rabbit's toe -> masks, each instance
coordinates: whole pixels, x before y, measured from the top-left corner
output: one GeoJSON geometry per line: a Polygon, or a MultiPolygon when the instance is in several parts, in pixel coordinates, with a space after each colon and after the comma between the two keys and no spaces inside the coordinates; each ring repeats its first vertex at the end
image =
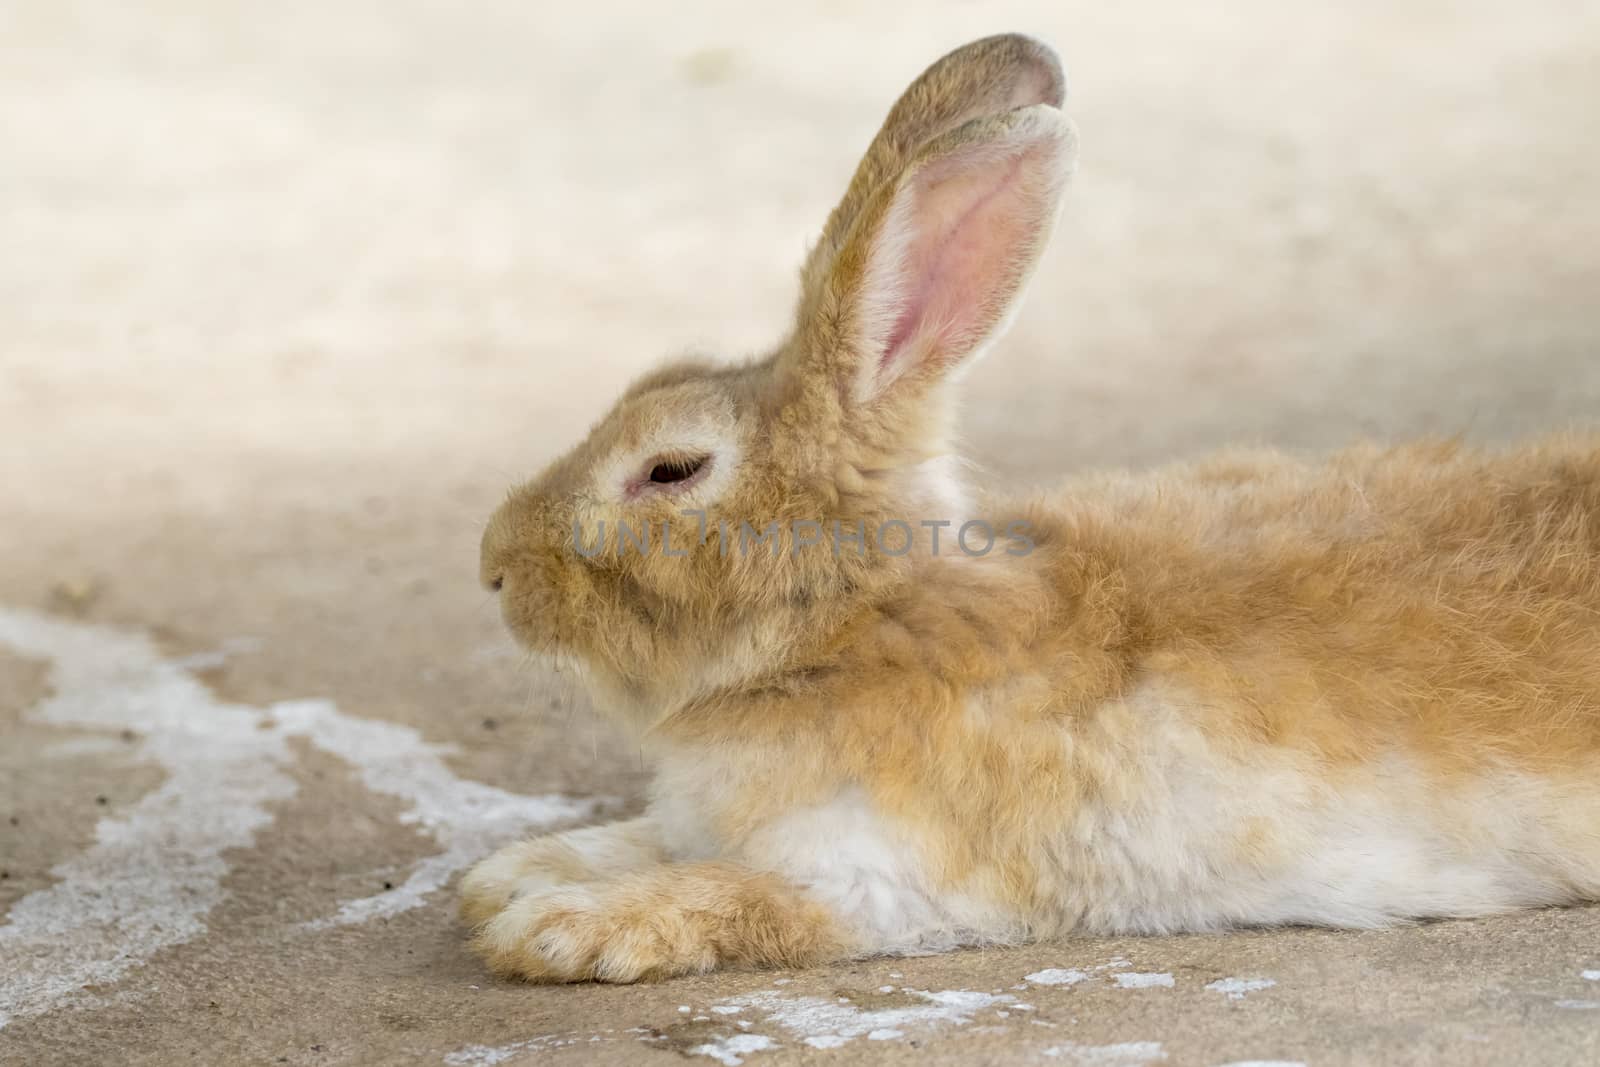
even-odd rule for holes
{"type": "Polygon", "coordinates": [[[518,844],[502,849],[472,867],[463,878],[459,888],[461,918],[469,924],[476,926],[488,921],[503,910],[510,901],[526,892],[525,886],[519,893],[519,884],[527,875],[526,845],[518,844]]]}
{"type": "Polygon", "coordinates": [[[480,928],[473,946],[497,975],[539,982],[569,982],[589,980],[624,983],[706,971],[716,966],[716,951],[669,904],[658,910],[610,906],[598,887],[574,886],[517,897],[480,928]]]}

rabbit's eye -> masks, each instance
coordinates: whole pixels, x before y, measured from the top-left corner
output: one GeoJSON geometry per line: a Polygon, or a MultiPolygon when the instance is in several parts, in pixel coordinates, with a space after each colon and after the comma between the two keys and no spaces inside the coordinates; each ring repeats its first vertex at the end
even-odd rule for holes
{"type": "Polygon", "coordinates": [[[685,459],[664,459],[654,464],[649,472],[649,482],[656,484],[669,484],[686,481],[694,476],[704,466],[707,457],[698,457],[685,459]]]}

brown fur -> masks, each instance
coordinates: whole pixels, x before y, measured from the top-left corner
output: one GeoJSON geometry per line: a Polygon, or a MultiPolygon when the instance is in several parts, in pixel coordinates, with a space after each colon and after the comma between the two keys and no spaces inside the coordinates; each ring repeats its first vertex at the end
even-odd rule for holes
{"type": "MultiPolygon", "coordinates": [[[[1420,776],[1447,826],[1491,773],[1532,775],[1571,803],[1526,819],[1574,858],[1547,866],[1568,899],[1600,892],[1600,437],[1574,436],[1493,452],[1447,443],[1353,450],[1315,464],[1272,453],[1239,453],[1146,476],[1083,478],[1045,500],[987,502],[994,526],[1025,518],[1036,547],[1029,555],[935,556],[923,537],[907,556],[820,550],[726,553],[678,514],[681,497],[612,495],[603,472],[684,426],[719,441],[716,457],[738,455],[710,509],[732,520],[864,524],[930,515],[928,460],[950,452],[951,370],[982,346],[918,340],[892,385],[876,385],[875,264],[901,211],[984,163],[991,146],[1022,144],[1015,170],[994,179],[1027,226],[973,327],[991,339],[1047,236],[1045,161],[1070,157],[1070,133],[1053,114],[1061,99],[1059,68],[1043,45],[1011,36],[977,43],[936,63],[895,106],[806,265],[795,333],[770,357],[739,367],[676,364],[636,384],[584,443],[506,501],[483,537],[483,572],[519,640],[579,664],[599,703],[640,729],[666,766],[656,800],[703,814],[715,856],[736,856],[777,820],[853,789],[914,840],[936,883],[1002,903],[1021,936],[1106,927],[1105,895],[1133,891],[1077,832],[1081,813],[1131,806],[1156,779],[1143,689],[1154,689],[1214,751],[1247,765],[1275,762],[1334,791],[1370,781],[1383,758],[1397,755],[1420,776]],[[668,523],[685,558],[608,549],[588,560],[573,551],[573,524],[668,523]]],[[[465,914],[481,928],[476,944],[498,972],[532,978],[633,980],[732,964],[800,964],[873,947],[783,879],[723,862],[674,862],[666,845],[641,845],[615,870],[590,870],[556,839],[503,854],[467,878],[465,914]]],[[[1269,872],[1308,846],[1267,816],[1216,829],[1230,856],[1269,872]]],[[[1494,835],[1459,819],[1451,833],[1468,843],[1494,835]]]]}
{"type": "Polygon", "coordinates": [[[732,840],[784,809],[817,800],[847,782],[866,782],[874,800],[910,823],[939,823],[947,880],[956,882],[1010,850],[997,876],[1019,890],[1033,883],[1027,857],[1042,805],[1067,807],[1093,790],[1115,789],[1126,768],[1077,761],[1060,744],[1061,733],[1127,730],[1119,698],[1154,670],[1206,696],[1199,718],[1206,732],[1245,753],[1258,744],[1295,750],[1334,773],[1398,748],[1448,782],[1493,762],[1535,772],[1593,777],[1600,768],[1600,438],[1569,438],[1500,455],[1445,445],[1358,449],[1317,465],[1270,453],[1242,455],[1148,477],[1074,484],[1058,500],[1030,505],[1040,549],[1027,559],[926,560],[894,592],[864,606],[830,646],[789,662],[765,689],[718,692],[679,710],[655,728],[675,746],[739,745],[753,764],[732,840]],[[966,710],[972,692],[1008,688],[1004,715],[975,723],[966,710]]]}

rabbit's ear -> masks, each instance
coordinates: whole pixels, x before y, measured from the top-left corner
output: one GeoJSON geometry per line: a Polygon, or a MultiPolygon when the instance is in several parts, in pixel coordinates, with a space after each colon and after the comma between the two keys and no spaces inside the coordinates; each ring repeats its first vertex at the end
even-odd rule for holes
{"type": "Polygon", "coordinates": [[[884,184],[894,179],[923,147],[936,138],[972,120],[1036,104],[1063,105],[1066,84],[1059,59],[1048,45],[1018,33],[980,39],[953,51],[930,66],[899,98],[863,157],[842,200],[831,215],[804,268],[803,277],[807,286],[830,267],[866,201],[884,184]]]}
{"type": "Polygon", "coordinates": [[[1075,137],[1071,123],[1053,106],[1037,105],[971,121],[926,145],[894,182],[867,200],[831,268],[803,297],[800,318],[807,378],[828,379],[847,408],[871,404],[890,393],[911,396],[971,360],[1003,331],[1049,236],[1074,159],[1075,137]]]}

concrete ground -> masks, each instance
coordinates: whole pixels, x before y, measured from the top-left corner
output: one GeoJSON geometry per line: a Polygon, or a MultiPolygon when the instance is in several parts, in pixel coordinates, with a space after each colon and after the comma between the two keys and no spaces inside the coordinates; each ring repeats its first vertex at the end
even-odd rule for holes
{"type": "Polygon", "coordinates": [[[781,330],[800,255],[892,97],[928,61],[963,39],[1010,27],[1045,35],[1068,57],[1083,164],[1056,242],[1011,339],[971,376],[970,447],[999,480],[1030,485],[1085,466],[1149,464],[1242,440],[1309,449],[1429,432],[1496,440],[1600,418],[1600,5],[1559,0],[1506,3],[1036,3],[546,4],[23,0],[0,15],[0,915],[0,1062],[345,1064],[796,1063],[1572,1064],[1600,1062],[1600,907],[1365,933],[1292,930],[1207,937],[1081,941],[781,974],[725,974],[646,987],[529,988],[494,982],[464,950],[449,888],[464,865],[526,828],[567,825],[638,805],[639,755],[554,678],[524,664],[474,581],[477,529],[506,486],[581,433],[625,381],[660,355],[696,346],[736,356],[781,330]]]}

